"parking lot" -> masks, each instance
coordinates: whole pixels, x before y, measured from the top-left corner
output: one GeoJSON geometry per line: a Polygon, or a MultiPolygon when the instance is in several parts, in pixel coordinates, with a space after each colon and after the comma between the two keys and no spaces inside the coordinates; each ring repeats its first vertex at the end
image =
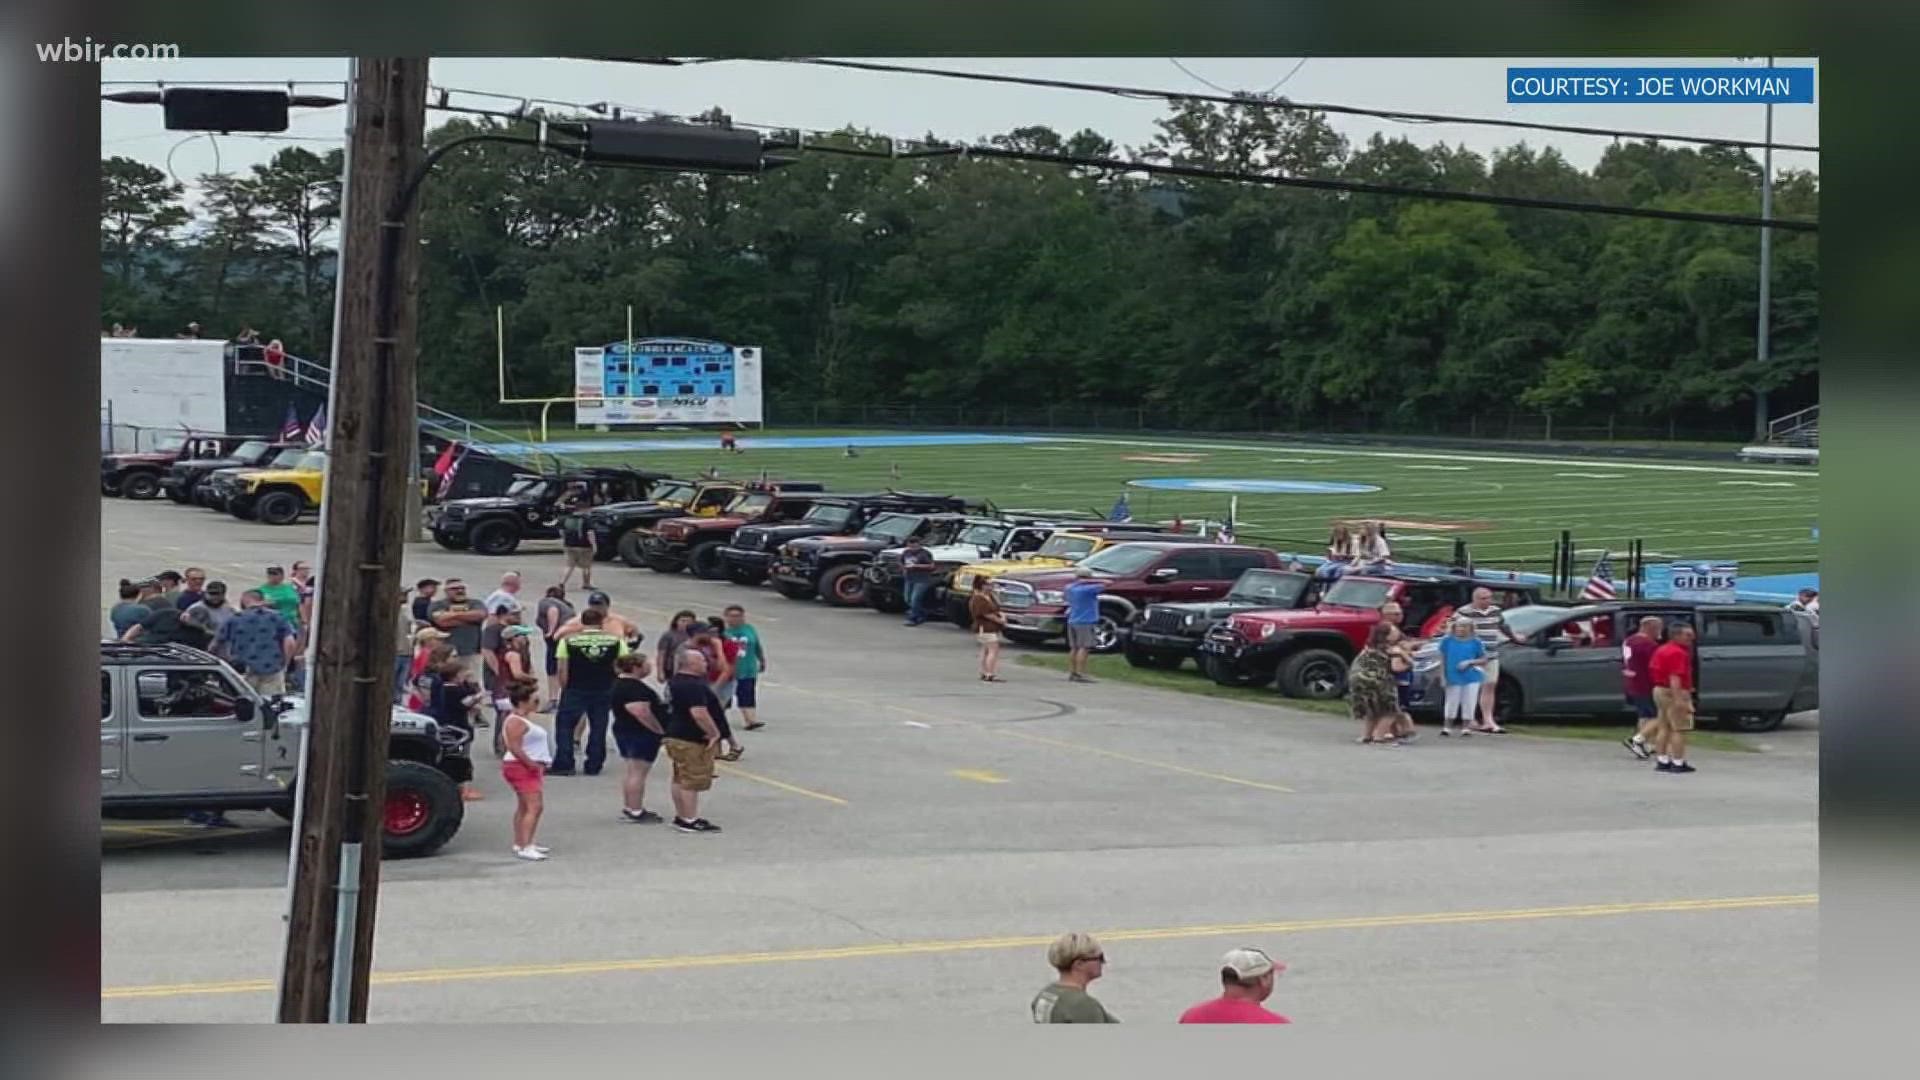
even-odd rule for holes
{"type": "MultiPolygon", "coordinates": [[[[508,854],[511,796],[484,748],[475,755],[485,800],[470,805],[463,830],[440,856],[385,867],[370,1014],[379,1021],[481,1021],[538,1016],[545,1021],[1026,1019],[1026,1001],[1048,979],[1044,944],[1064,929],[1093,931],[1111,962],[1092,992],[1126,1022],[1164,1022],[1217,989],[1217,957],[1232,945],[1259,945],[1290,965],[1269,1005],[1305,1024],[1345,1027],[1652,1019],[1682,1002],[1690,1022],[1746,1019],[1813,991],[1817,922],[1817,732],[1804,717],[1755,740],[1761,753],[1701,752],[1693,777],[1658,775],[1609,742],[1513,736],[1383,749],[1353,745],[1354,725],[1333,717],[1114,684],[1070,685],[1058,673],[1007,663],[1000,686],[976,681],[971,637],[941,623],[908,630],[896,618],[785,600],[771,592],[602,564],[595,581],[653,637],[673,610],[745,602],[770,651],[758,731],[702,807],[726,833],[699,837],[619,820],[619,775],[550,779],[541,840],[555,850],[549,863],[520,863],[508,854]]],[[[277,817],[244,813],[242,829],[207,834],[158,821],[102,824],[102,1017],[128,1021],[256,1021],[272,1017],[289,833],[277,817]]],[[[257,584],[265,565],[312,557],[316,528],[250,525],[198,508],[103,499],[102,601],[118,579],[196,564],[238,589],[257,584]]],[[[535,596],[563,567],[555,544],[492,560],[421,544],[409,550],[405,578],[463,576],[484,595],[502,570],[520,569],[535,596]]],[[[666,810],[665,757],[649,785],[648,806],[666,810]]]]}

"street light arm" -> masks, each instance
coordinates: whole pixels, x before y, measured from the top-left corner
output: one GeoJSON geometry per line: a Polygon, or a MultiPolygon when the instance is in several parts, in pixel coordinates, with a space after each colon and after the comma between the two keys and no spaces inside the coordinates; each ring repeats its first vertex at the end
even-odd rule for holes
{"type": "Polygon", "coordinates": [[[431,150],[396,194],[387,216],[388,222],[398,222],[407,214],[420,186],[435,165],[452,150],[475,143],[488,142],[530,146],[543,149],[552,148],[543,140],[520,136],[492,133],[480,133],[455,138],[431,150]]]}

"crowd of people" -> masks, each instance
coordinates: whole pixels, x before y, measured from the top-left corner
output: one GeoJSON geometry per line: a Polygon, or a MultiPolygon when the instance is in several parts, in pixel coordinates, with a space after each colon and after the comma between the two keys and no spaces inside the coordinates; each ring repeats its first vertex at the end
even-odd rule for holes
{"type": "MultiPolygon", "coordinates": [[[[737,760],[746,752],[728,714],[737,709],[743,731],[766,727],[758,712],[758,684],[769,663],[764,641],[739,603],[705,619],[688,609],[674,613],[649,654],[641,650],[646,637],[636,623],[614,612],[608,594],[590,590],[577,610],[562,583],[551,586],[531,606],[524,601],[521,575],[510,570],[484,600],[475,599],[462,579],[422,579],[400,599],[398,639],[407,651],[395,657],[395,699],[445,725],[471,732],[492,727],[492,749],[517,800],[512,853],[523,860],[542,861],[552,852],[535,841],[547,777],[599,776],[607,765],[609,737],[623,764],[620,816],[636,825],[667,822],[683,833],[720,833],[721,827],[700,814],[700,799],[713,785],[717,762],[737,760]],[[671,819],[644,806],[647,779],[663,750],[671,763],[671,819]],[[533,638],[543,641],[544,670],[534,670],[533,638]],[[552,714],[551,732],[538,718],[552,714]]],[[[460,777],[464,799],[481,798],[469,775],[460,777]]]]}
{"type": "Polygon", "coordinates": [[[236,602],[226,581],[209,580],[205,569],[189,566],[184,572],[168,569],[142,580],[122,580],[118,586],[118,601],[107,614],[115,640],[153,644],[180,644],[207,651],[225,660],[261,694],[298,692],[305,686],[304,654],[311,625],[316,584],[309,562],[295,561],[291,567],[267,566],[260,584],[241,590],[236,602]]]}

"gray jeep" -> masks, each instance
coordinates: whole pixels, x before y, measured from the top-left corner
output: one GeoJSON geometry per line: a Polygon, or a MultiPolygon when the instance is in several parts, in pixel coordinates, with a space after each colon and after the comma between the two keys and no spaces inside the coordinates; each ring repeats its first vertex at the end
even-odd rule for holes
{"type": "MultiPolygon", "coordinates": [[[[268,810],[289,819],[293,816],[301,731],[305,724],[305,701],[297,696],[262,697],[226,663],[203,651],[175,644],[101,642],[101,782],[103,818],[159,818],[197,811],[268,810]]],[[[430,717],[396,707],[393,711],[386,780],[383,852],[395,858],[425,856],[444,846],[461,827],[465,808],[454,776],[468,775],[469,732],[439,725],[430,717]]]]}

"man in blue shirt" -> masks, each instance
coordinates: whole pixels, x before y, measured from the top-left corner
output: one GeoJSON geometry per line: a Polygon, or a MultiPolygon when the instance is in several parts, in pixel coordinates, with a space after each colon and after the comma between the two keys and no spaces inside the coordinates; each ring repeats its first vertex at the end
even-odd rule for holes
{"type": "Polygon", "coordinates": [[[289,622],[267,600],[263,592],[255,588],[242,594],[242,613],[228,621],[221,629],[214,650],[243,675],[254,689],[264,695],[282,694],[287,690],[286,677],[288,665],[297,648],[297,636],[289,622]]]}
{"type": "Polygon", "coordinates": [[[1105,584],[1097,579],[1091,570],[1075,567],[1076,580],[1063,590],[1067,608],[1067,639],[1070,652],[1070,666],[1069,681],[1080,683],[1092,683],[1086,672],[1094,643],[1095,631],[1100,618],[1098,600],[1105,584]]]}

